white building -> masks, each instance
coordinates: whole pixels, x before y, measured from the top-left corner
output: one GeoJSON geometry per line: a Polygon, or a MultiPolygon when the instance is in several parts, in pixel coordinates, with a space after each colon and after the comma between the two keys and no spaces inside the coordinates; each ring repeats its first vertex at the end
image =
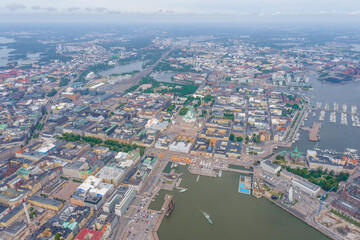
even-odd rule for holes
{"type": "Polygon", "coordinates": [[[281,170],[281,166],[279,166],[272,164],[270,160],[265,160],[260,163],[260,167],[264,170],[275,175],[281,170]]]}
{"type": "Polygon", "coordinates": [[[174,151],[186,153],[189,153],[191,147],[191,143],[184,142],[180,141],[179,142],[175,141],[169,146],[169,150],[172,151],[174,151]]]}
{"type": "Polygon", "coordinates": [[[103,208],[104,211],[110,213],[114,213],[119,216],[123,216],[126,212],[132,201],[135,199],[136,195],[136,190],[133,188],[129,188],[121,186],[122,187],[119,187],[105,204],[103,208]]]}
{"type": "Polygon", "coordinates": [[[113,185],[108,183],[104,183],[101,178],[98,178],[94,176],[90,176],[76,189],[79,191],[85,193],[87,193],[92,196],[100,196],[107,197],[114,191],[114,187],[113,185]]]}
{"type": "Polygon", "coordinates": [[[105,183],[109,183],[114,185],[115,187],[119,185],[122,177],[123,177],[124,173],[124,170],[121,169],[116,167],[108,166],[104,166],[96,175],[96,177],[98,177],[102,179],[105,183]]]}
{"type": "Polygon", "coordinates": [[[317,195],[320,190],[320,187],[311,183],[308,182],[294,177],[293,179],[292,177],[292,184],[296,187],[297,187],[302,191],[310,195],[310,196],[314,196],[317,195]]]}

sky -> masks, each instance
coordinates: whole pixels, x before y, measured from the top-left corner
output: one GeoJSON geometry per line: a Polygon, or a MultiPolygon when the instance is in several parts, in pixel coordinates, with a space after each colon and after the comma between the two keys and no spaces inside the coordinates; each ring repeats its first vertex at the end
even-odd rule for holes
{"type": "Polygon", "coordinates": [[[360,23],[360,0],[247,0],[0,0],[0,22],[86,22],[90,21],[101,22],[210,22],[296,22],[360,23]]]}

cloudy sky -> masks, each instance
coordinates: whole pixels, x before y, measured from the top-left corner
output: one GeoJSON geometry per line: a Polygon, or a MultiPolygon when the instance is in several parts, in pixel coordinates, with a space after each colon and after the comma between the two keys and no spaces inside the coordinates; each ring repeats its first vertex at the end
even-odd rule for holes
{"type": "Polygon", "coordinates": [[[186,21],[220,21],[230,22],[242,21],[267,22],[265,21],[284,22],[290,21],[299,22],[351,22],[360,23],[360,0],[249,0],[0,0],[0,21],[4,22],[19,21],[49,21],[53,22],[62,21],[66,22],[95,21],[112,21],[116,22],[133,21],[173,21],[177,22],[186,21]]]}

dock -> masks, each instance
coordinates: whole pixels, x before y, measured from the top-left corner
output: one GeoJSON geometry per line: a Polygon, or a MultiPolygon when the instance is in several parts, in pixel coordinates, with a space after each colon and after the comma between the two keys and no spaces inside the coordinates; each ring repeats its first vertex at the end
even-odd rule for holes
{"type": "Polygon", "coordinates": [[[317,122],[314,122],[311,129],[309,129],[309,133],[308,137],[309,141],[319,141],[320,139],[320,132],[321,124],[317,122]]]}

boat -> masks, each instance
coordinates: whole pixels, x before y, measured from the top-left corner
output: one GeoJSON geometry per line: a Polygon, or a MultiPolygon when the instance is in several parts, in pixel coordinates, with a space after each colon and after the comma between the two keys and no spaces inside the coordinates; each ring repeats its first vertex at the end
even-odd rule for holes
{"type": "Polygon", "coordinates": [[[187,189],[182,189],[178,192],[182,193],[187,191],[187,189]]]}
{"type": "Polygon", "coordinates": [[[221,177],[222,175],[222,171],[221,169],[218,173],[218,177],[221,177]]]}
{"type": "Polygon", "coordinates": [[[208,213],[204,212],[202,212],[204,216],[208,221],[210,224],[213,224],[213,222],[210,217],[208,213]]]}

